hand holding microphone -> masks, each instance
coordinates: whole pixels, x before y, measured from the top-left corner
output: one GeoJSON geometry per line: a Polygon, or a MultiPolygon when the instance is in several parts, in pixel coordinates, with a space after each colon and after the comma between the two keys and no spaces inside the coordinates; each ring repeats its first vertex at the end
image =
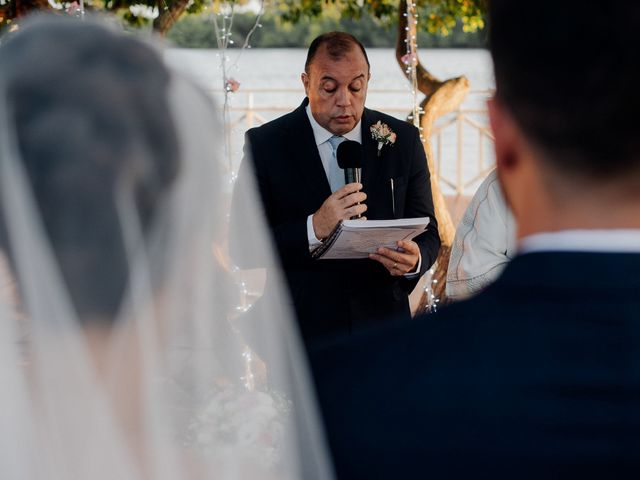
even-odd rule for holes
{"type": "Polygon", "coordinates": [[[367,210],[367,206],[363,203],[367,197],[365,193],[361,191],[362,187],[361,180],[362,147],[358,142],[345,140],[338,146],[336,154],[339,167],[345,170],[345,186],[339,189],[326,199],[320,208],[313,216],[313,226],[316,237],[321,240],[327,237],[341,220],[361,218],[363,213],[367,210]]]}

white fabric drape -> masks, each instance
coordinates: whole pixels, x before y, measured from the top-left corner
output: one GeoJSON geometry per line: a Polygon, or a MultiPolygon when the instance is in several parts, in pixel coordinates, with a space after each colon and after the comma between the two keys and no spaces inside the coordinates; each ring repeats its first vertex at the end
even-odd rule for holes
{"type": "MultiPolygon", "coordinates": [[[[274,295],[263,299],[259,315],[249,307],[241,275],[228,253],[231,185],[219,153],[223,140],[217,112],[203,92],[173,73],[168,99],[179,142],[179,174],[159,208],[149,234],[143,234],[133,198],[125,182],[113,192],[128,258],[130,275],[120,312],[110,325],[93,325],[78,317],[60,270],[60,263],[45,231],[17,142],[9,95],[11,75],[0,70],[0,205],[12,275],[18,286],[22,318],[0,301],[0,468],[3,478],[92,479],[267,479],[328,478],[332,477],[303,353],[277,272],[270,280],[274,295]],[[256,355],[246,338],[260,338],[262,348],[269,352],[267,364],[256,355]]],[[[261,258],[261,265],[273,265],[273,251],[254,191],[239,192],[253,208],[233,213],[247,216],[254,230],[245,234],[253,240],[252,259],[261,258]]],[[[17,35],[29,35],[46,24],[62,22],[62,30],[105,33],[102,25],[74,20],[47,19],[25,24],[17,35]]],[[[107,285],[113,280],[96,271],[101,284],[107,285]]],[[[15,43],[11,39],[0,47],[0,56],[15,43]]],[[[141,145],[139,156],[150,156],[141,145]]],[[[91,220],[100,223],[100,211],[91,220]]],[[[52,82],[51,89],[65,87],[52,82]]],[[[103,94],[98,83],[95,95],[103,94]]]]}

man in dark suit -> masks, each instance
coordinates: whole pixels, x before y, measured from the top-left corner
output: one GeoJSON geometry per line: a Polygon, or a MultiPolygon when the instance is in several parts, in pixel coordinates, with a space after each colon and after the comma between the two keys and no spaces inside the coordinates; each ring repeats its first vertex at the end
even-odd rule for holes
{"type": "Polygon", "coordinates": [[[634,27],[640,15],[640,2],[536,2],[535,7],[511,0],[490,1],[491,44],[497,91],[489,106],[500,183],[518,223],[519,252],[498,280],[475,298],[444,308],[439,314],[388,325],[353,339],[347,349],[337,345],[315,355],[318,391],[339,478],[617,478],[640,478],[640,126],[639,63],[640,39],[634,27]]]}
{"type": "Polygon", "coordinates": [[[311,43],[302,79],[307,97],[296,110],[262,126],[248,131],[246,137],[246,156],[237,181],[242,182],[251,177],[247,158],[251,158],[267,221],[272,232],[288,282],[304,340],[308,348],[313,349],[390,317],[410,318],[408,295],[422,275],[436,259],[440,244],[432,201],[429,172],[418,130],[412,125],[379,112],[364,108],[369,77],[369,64],[364,47],[351,35],[341,32],[331,32],[318,37],[311,43]],[[396,250],[383,248],[366,260],[313,260],[310,251],[327,237],[340,221],[361,214],[370,219],[429,217],[430,223],[426,231],[413,241],[401,242],[396,250]],[[337,168],[335,153],[338,144],[345,140],[358,141],[363,147],[362,183],[345,184],[344,173],[337,168]],[[379,146],[369,129],[378,122],[385,124],[395,133],[395,142],[379,146]]]}

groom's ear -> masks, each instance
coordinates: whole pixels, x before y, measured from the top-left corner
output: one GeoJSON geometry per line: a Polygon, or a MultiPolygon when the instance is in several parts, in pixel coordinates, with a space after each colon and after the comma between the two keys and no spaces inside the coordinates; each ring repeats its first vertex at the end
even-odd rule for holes
{"type": "Polygon", "coordinates": [[[309,78],[306,72],[303,72],[301,75],[301,79],[304,87],[306,96],[308,97],[309,95],[309,78]]]}

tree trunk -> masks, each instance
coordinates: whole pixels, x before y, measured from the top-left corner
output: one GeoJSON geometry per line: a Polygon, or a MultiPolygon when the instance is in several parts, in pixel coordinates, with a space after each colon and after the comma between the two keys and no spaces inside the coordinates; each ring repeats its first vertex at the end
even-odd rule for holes
{"type": "Polygon", "coordinates": [[[153,20],[153,30],[163,36],[167,33],[185,11],[189,3],[189,0],[172,0],[169,6],[162,6],[158,17],[153,20]]]}
{"type": "MultiPolygon", "coordinates": [[[[420,118],[420,125],[422,129],[423,143],[431,176],[431,185],[436,216],[442,246],[435,264],[435,272],[431,278],[433,282],[433,294],[442,304],[446,299],[445,291],[447,267],[455,233],[455,227],[452,220],[439,184],[439,174],[434,161],[430,139],[434,123],[436,119],[458,108],[466,96],[469,90],[469,83],[467,78],[463,76],[442,81],[433,75],[416,59],[417,86],[419,91],[425,94],[426,98],[421,102],[423,113],[420,118]]],[[[406,0],[400,0],[399,11],[398,33],[396,45],[396,58],[400,67],[408,78],[406,71],[406,65],[402,59],[407,53],[406,42],[414,42],[417,35],[416,24],[408,21],[406,0]]],[[[414,313],[423,312],[430,304],[430,300],[422,287],[422,294],[414,313]]],[[[423,287],[424,283],[420,282],[418,286],[423,287]]]]}

